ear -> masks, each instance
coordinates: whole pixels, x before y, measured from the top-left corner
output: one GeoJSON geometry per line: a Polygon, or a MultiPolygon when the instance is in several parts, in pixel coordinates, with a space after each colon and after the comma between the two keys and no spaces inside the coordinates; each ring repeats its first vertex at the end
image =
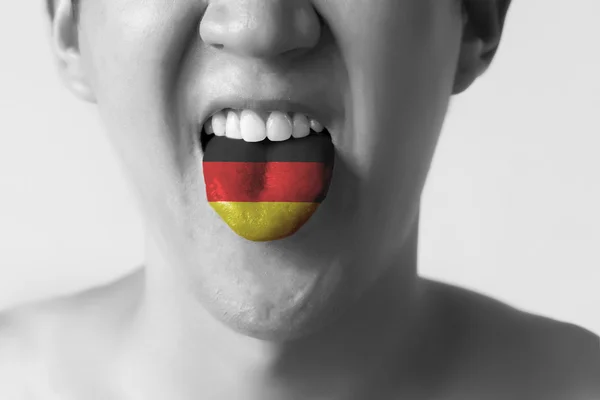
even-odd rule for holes
{"type": "Polygon", "coordinates": [[[94,103],[96,102],[95,96],[87,78],[79,49],[78,32],[78,26],[77,19],[73,11],[72,0],[56,0],[56,6],[51,26],[51,45],[58,65],[59,73],[63,82],[71,92],[81,99],[87,101],[94,103]]]}
{"type": "Polygon", "coordinates": [[[487,70],[498,48],[506,16],[511,0],[462,0],[463,6],[463,35],[454,86],[452,94],[458,94],[465,90],[481,75],[487,70]]]}

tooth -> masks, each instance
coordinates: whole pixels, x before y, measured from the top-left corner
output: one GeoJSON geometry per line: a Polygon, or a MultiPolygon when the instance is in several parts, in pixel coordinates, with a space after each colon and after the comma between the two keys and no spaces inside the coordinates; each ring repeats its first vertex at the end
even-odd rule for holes
{"type": "Polygon", "coordinates": [[[211,119],[211,123],[212,129],[215,135],[218,136],[225,136],[226,128],[227,117],[225,113],[222,111],[220,111],[213,115],[211,119]]]}
{"type": "Polygon", "coordinates": [[[323,131],[324,127],[317,121],[313,119],[311,119],[310,122],[310,126],[312,130],[318,133],[323,131]]]}
{"type": "Polygon", "coordinates": [[[212,126],[212,124],[210,120],[208,120],[204,125],[204,131],[209,135],[213,134],[214,132],[212,126]]]}
{"type": "Polygon", "coordinates": [[[235,111],[230,110],[227,115],[225,136],[232,139],[242,139],[240,128],[240,122],[239,117],[235,111]]]}
{"type": "Polygon", "coordinates": [[[302,138],[308,136],[310,132],[310,127],[309,122],[305,115],[300,113],[294,113],[293,118],[293,129],[292,136],[295,138],[302,138]]]}
{"type": "Polygon", "coordinates": [[[267,137],[272,141],[282,141],[286,140],[290,138],[292,134],[292,121],[289,116],[285,113],[279,111],[275,111],[270,114],[266,125],[267,137]]]}
{"type": "Polygon", "coordinates": [[[242,110],[240,118],[240,125],[241,135],[244,141],[249,142],[259,142],[263,140],[267,137],[266,128],[265,124],[263,120],[258,114],[253,111],[249,110],[242,110]]]}

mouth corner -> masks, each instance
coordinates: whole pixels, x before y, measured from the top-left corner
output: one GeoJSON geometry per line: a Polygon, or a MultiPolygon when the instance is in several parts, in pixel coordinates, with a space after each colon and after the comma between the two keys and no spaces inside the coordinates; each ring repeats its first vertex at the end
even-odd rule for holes
{"type": "Polygon", "coordinates": [[[206,148],[209,142],[209,141],[213,139],[215,135],[210,135],[202,128],[199,133],[199,137],[200,141],[199,141],[201,149],[203,154],[206,152],[206,148]]]}

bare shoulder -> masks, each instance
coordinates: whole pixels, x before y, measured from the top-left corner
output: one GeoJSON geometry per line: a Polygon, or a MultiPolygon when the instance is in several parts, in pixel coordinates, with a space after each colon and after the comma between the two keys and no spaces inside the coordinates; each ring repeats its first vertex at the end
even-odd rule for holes
{"type": "Polygon", "coordinates": [[[85,326],[92,324],[107,323],[106,318],[116,318],[120,315],[125,313],[124,307],[131,306],[142,288],[143,269],[139,269],[127,275],[101,285],[68,295],[22,304],[14,308],[0,312],[0,332],[4,335],[20,333],[25,336],[30,336],[36,332],[42,332],[66,327],[70,329],[77,329],[77,326],[68,326],[75,322],[79,326],[85,326]],[[120,310],[124,312],[116,312],[120,310]]]}
{"type": "Polygon", "coordinates": [[[478,393],[486,399],[522,398],[552,400],[600,400],[600,338],[595,334],[579,326],[529,313],[477,293],[437,282],[430,282],[430,290],[439,316],[449,335],[448,341],[454,350],[452,360],[453,379],[448,379],[446,383],[460,393],[478,393]]]}
{"type": "Polygon", "coordinates": [[[109,283],[71,295],[23,304],[0,313],[0,399],[53,399],[61,397],[49,397],[53,387],[63,384],[63,376],[71,375],[72,370],[80,369],[82,356],[89,360],[102,350],[110,339],[111,334],[126,317],[128,308],[133,306],[132,301],[138,288],[142,272],[137,272],[109,283]]]}

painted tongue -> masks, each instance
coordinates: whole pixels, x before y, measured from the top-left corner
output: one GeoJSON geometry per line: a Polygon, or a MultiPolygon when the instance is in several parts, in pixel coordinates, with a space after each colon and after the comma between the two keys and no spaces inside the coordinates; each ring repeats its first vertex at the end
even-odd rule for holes
{"type": "Polygon", "coordinates": [[[334,161],[334,147],[330,136],[325,134],[311,135],[301,139],[292,139],[280,142],[265,141],[252,143],[225,137],[214,136],[207,144],[203,160],[203,170],[208,202],[233,231],[240,236],[252,241],[272,241],[290,236],[300,229],[312,216],[326,196],[332,176],[334,161]]]}

